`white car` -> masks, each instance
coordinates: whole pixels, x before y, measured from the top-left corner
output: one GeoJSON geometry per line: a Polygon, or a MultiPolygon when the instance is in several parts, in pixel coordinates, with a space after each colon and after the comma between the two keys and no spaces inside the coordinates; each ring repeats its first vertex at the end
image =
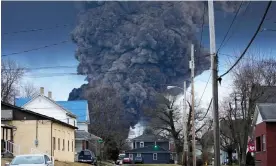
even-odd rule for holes
{"type": "Polygon", "coordinates": [[[44,154],[30,154],[28,155],[19,155],[14,158],[11,162],[12,163],[6,163],[6,165],[13,166],[54,166],[54,162],[52,161],[48,155],[44,154]]]}

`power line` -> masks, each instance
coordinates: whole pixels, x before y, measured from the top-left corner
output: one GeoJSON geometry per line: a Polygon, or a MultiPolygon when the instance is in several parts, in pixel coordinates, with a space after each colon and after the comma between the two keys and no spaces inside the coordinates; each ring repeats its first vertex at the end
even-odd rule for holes
{"type": "Polygon", "coordinates": [[[8,35],[22,33],[34,32],[39,31],[49,30],[58,28],[71,26],[75,24],[65,24],[63,25],[57,25],[53,27],[45,28],[41,28],[33,29],[23,30],[11,32],[3,33],[3,35],[8,35]]]}
{"type": "MultiPolygon", "coordinates": [[[[236,27],[236,29],[235,27],[236,31],[233,31],[227,40],[223,45],[221,48],[222,48],[228,43],[230,39],[234,36],[235,32],[237,32],[238,27],[239,29],[240,21],[239,23],[236,27]]],[[[246,12],[247,12],[249,5],[250,7],[251,1],[247,4],[246,8],[243,13],[243,17],[244,17],[246,12]]]]}
{"type": "Polygon", "coordinates": [[[210,75],[206,84],[203,92],[199,101],[199,105],[203,97],[209,83],[211,76],[211,72],[210,75]]]}
{"type": "MultiPolygon", "coordinates": [[[[73,66],[47,66],[43,67],[29,68],[22,68],[20,69],[28,71],[37,70],[49,69],[64,68],[75,68],[79,66],[75,65],[73,66]]],[[[10,71],[15,70],[19,70],[17,69],[3,69],[1,70],[6,70],[10,71]]]]}
{"type": "Polygon", "coordinates": [[[223,44],[226,39],[226,38],[228,35],[237,17],[242,6],[243,2],[242,1],[237,11],[236,12],[236,13],[228,29],[226,34],[223,39],[217,51],[217,54],[221,48],[223,44]]]}
{"type": "Polygon", "coordinates": [[[255,38],[260,31],[262,25],[268,12],[270,7],[272,3],[272,1],[269,1],[263,16],[261,22],[260,22],[256,31],[250,41],[245,49],[241,55],[237,60],[232,66],[231,68],[230,66],[230,70],[229,68],[225,73],[218,77],[220,78],[217,79],[220,79],[231,71],[239,62],[243,57],[253,42],[255,38]]]}
{"type": "Polygon", "coordinates": [[[64,40],[66,41],[61,41],[61,42],[48,45],[41,47],[31,49],[23,51],[10,53],[8,54],[2,54],[2,56],[7,56],[19,54],[25,53],[33,51],[37,51],[38,50],[47,48],[55,46],[62,44],[68,43],[70,40],[64,40]]]}

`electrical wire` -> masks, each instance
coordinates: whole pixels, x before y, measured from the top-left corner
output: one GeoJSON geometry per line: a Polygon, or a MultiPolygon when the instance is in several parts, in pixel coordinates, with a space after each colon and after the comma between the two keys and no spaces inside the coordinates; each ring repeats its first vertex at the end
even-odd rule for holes
{"type": "Polygon", "coordinates": [[[208,80],[206,84],[203,92],[200,98],[199,103],[200,104],[206,90],[209,83],[211,76],[211,72],[208,79],[208,80]]]}
{"type": "MultiPolygon", "coordinates": [[[[46,66],[42,67],[30,68],[18,68],[26,71],[38,70],[49,69],[66,68],[76,68],[79,66],[75,65],[73,66],[46,66]]],[[[17,69],[4,69],[6,68],[2,69],[3,70],[11,71],[14,70],[19,70],[17,69]]]]}
{"type": "Polygon", "coordinates": [[[47,48],[55,46],[62,44],[68,43],[70,40],[64,40],[66,41],[61,41],[61,42],[48,45],[46,45],[42,47],[35,48],[23,51],[10,53],[8,54],[2,54],[3,57],[6,56],[14,55],[19,54],[25,53],[33,51],[37,51],[38,50],[47,48]]]}
{"type": "Polygon", "coordinates": [[[259,23],[258,27],[255,32],[253,36],[247,46],[243,52],[233,65],[223,74],[221,76],[220,75],[218,79],[220,79],[224,76],[228,74],[239,62],[243,57],[253,42],[257,35],[260,31],[262,25],[269,10],[271,6],[272,2],[273,1],[269,1],[264,13],[260,23],[259,23]]]}
{"type": "Polygon", "coordinates": [[[240,10],[242,6],[243,2],[242,1],[237,11],[236,12],[236,13],[228,29],[225,36],[224,37],[217,51],[217,54],[221,48],[229,33],[235,21],[236,20],[240,10]]]}
{"type": "MultiPolygon", "coordinates": [[[[234,35],[235,33],[236,32],[237,32],[238,28],[239,29],[240,22],[238,22],[238,24],[235,29],[237,31],[235,31],[234,30],[226,41],[222,46],[221,48],[225,47],[225,46],[234,35]]],[[[251,0],[247,5],[243,13],[243,17],[244,17],[246,12],[247,12],[249,5],[250,7],[251,2],[251,0]]]]}
{"type": "Polygon", "coordinates": [[[53,27],[45,28],[30,29],[26,30],[22,30],[18,31],[10,32],[3,33],[3,35],[8,35],[22,33],[34,32],[39,31],[49,30],[58,28],[63,27],[73,26],[75,24],[66,24],[62,25],[57,25],[53,27]]]}

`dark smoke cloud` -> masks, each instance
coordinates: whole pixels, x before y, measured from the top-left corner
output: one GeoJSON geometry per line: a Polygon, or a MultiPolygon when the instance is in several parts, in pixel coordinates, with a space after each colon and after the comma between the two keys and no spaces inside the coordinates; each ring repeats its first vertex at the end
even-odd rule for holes
{"type": "Polygon", "coordinates": [[[114,87],[122,98],[125,105],[126,109],[134,111],[138,113],[144,104],[148,104],[153,100],[156,93],[165,90],[167,85],[177,85],[182,86],[183,81],[189,79],[190,73],[188,62],[190,58],[190,44],[195,44],[196,74],[197,76],[210,67],[208,52],[204,50],[199,51],[200,46],[196,34],[201,26],[203,13],[203,8],[206,3],[200,2],[89,2],[82,6],[82,11],[79,17],[79,23],[72,33],[72,38],[78,48],[75,55],[77,59],[80,63],[78,67],[78,73],[87,75],[87,79],[90,85],[95,86],[98,84],[114,87]]]}

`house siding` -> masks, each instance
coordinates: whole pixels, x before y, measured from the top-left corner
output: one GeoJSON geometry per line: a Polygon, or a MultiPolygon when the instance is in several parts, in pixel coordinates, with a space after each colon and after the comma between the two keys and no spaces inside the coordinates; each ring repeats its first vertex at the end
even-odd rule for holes
{"type": "Polygon", "coordinates": [[[30,154],[32,147],[40,152],[45,153],[54,156],[55,160],[73,162],[74,158],[75,148],[71,149],[72,145],[72,140],[74,140],[74,129],[58,124],[53,122],[52,126],[52,138],[51,138],[51,125],[52,121],[48,120],[28,120],[24,121],[13,121],[11,122],[17,129],[14,136],[14,142],[18,145],[20,145],[20,154],[30,154]],[[54,150],[53,144],[53,137],[57,138],[56,139],[56,150],[54,150]],[[63,142],[63,138],[65,141],[65,149],[66,150],[62,151],[63,142]],[[57,139],[60,138],[60,150],[58,150],[58,144],[57,139]],[[36,133],[37,135],[38,144],[36,147],[35,143],[36,137],[36,133]],[[70,140],[70,148],[68,152],[68,140],[70,140]],[[52,154],[51,152],[52,149],[52,154]]]}
{"type": "MultiPolygon", "coordinates": [[[[162,148],[166,149],[164,150],[169,150],[169,142],[156,142],[156,145],[161,147],[162,148]]],[[[155,145],[155,142],[144,142],[144,143],[144,147],[151,146],[155,145]]],[[[135,142],[135,148],[140,148],[140,142],[142,142],[144,141],[141,141],[137,142],[139,141],[135,142]]]]}
{"type": "Polygon", "coordinates": [[[55,123],[53,125],[53,137],[57,138],[56,139],[56,148],[54,151],[54,158],[60,161],[65,161],[74,162],[75,154],[75,130],[71,128],[62,126],[62,125],[55,123]],[[58,142],[58,138],[60,138],[60,150],[58,150],[58,142]],[[65,145],[64,150],[62,150],[63,144],[63,138],[65,141],[65,145]],[[69,150],[68,147],[68,140],[69,142],[69,150]]]}
{"type": "MultiPolygon", "coordinates": [[[[257,161],[261,161],[259,166],[270,166],[268,165],[267,164],[267,158],[266,151],[258,151],[260,152],[256,152],[255,156],[256,156],[255,160],[257,161]]],[[[256,124],[255,133],[255,142],[257,137],[261,137],[262,135],[266,135],[266,123],[264,122],[259,123],[257,126],[256,124]]],[[[262,147],[261,148],[262,150],[262,147]]]]}
{"type": "MultiPolygon", "coordinates": [[[[153,160],[153,153],[141,153],[141,157],[143,158],[143,162],[146,164],[169,164],[170,160],[170,153],[157,153],[157,160],[153,160]]],[[[137,153],[126,153],[126,157],[129,157],[129,154],[133,154],[133,161],[137,155],[137,153]]]]}
{"type": "Polygon", "coordinates": [[[24,108],[40,114],[52,117],[66,123],[70,122],[68,123],[73,126],[77,126],[77,121],[75,118],[69,117],[70,116],[66,115],[66,111],[61,108],[44,97],[40,96],[39,96],[25,105],[24,104],[24,108]]]}
{"type": "Polygon", "coordinates": [[[267,137],[266,135],[267,143],[267,166],[274,166],[276,162],[276,156],[275,158],[276,150],[276,123],[266,123],[266,129],[267,137]]]}

